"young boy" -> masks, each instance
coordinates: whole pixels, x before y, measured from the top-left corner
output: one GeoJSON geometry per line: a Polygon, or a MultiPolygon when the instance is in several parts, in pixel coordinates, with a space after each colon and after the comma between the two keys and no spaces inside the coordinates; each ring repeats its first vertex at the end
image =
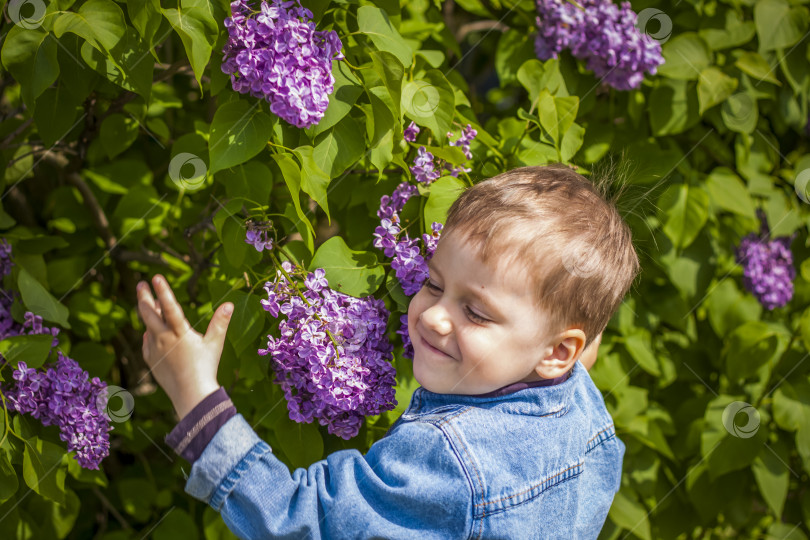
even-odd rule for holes
{"type": "Polygon", "coordinates": [[[146,283],[138,284],[139,310],[145,322],[144,355],[155,376],[170,397],[181,421],[165,440],[193,465],[184,490],[219,511],[228,527],[240,538],[387,538],[392,539],[597,538],[620,482],[624,445],[615,435],[612,419],[580,358],[593,362],[602,332],[635,278],[639,265],[629,229],[613,206],[590,181],[564,166],[516,168],[467,189],[450,208],[441,240],[430,262],[430,278],[412,299],[408,311],[408,330],[414,349],[413,372],[421,387],[415,391],[407,410],[365,456],[354,450],[338,451],[305,469],[289,470],[236,410],[215,376],[233,304],[225,304],[217,310],[204,337],[192,329],[162,275],[153,278],[158,304],[146,283]]]}

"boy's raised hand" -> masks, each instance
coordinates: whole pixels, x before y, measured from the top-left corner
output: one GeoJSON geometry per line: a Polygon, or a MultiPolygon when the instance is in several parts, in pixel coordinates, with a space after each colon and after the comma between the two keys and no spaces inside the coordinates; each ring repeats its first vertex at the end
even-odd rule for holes
{"type": "Polygon", "coordinates": [[[225,303],[216,310],[204,336],[191,327],[165,278],[158,273],[152,279],[157,295],[157,302],[146,282],[139,282],[137,287],[138,307],[139,313],[147,328],[143,340],[143,355],[155,378],[170,398],[178,415],[181,419],[205,397],[218,389],[217,371],[229,322],[233,309],[233,303],[225,303]]]}

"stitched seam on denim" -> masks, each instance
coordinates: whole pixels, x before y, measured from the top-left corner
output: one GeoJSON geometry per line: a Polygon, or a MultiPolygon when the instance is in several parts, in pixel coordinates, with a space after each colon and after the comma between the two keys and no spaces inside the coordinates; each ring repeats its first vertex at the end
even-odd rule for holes
{"type": "Polygon", "coordinates": [[[606,436],[601,435],[607,431],[611,431],[615,425],[611,424],[600,431],[589,440],[586,444],[586,454],[590,452],[600,444],[615,434],[613,432],[606,436]],[[592,445],[590,444],[599,437],[599,441],[592,445]]]}
{"type": "Polygon", "coordinates": [[[237,482],[242,476],[244,472],[248,469],[264,454],[272,449],[263,441],[261,440],[256,443],[244,457],[234,466],[221,483],[211,501],[211,505],[215,510],[219,511],[227,495],[234,489],[237,482]]]}
{"type": "MultiPolygon", "coordinates": [[[[476,466],[466,445],[453,425],[448,422],[451,418],[446,418],[438,423],[447,426],[453,430],[455,437],[459,442],[472,468],[476,475],[481,494],[481,499],[483,502],[484,498],[483,483],[481,479],[481,476],[476,466]]],[[[470,408],[454,415],[457,417],[471,410],[470,408]]]]}
{"type": "Polygon", "coordinates": [[[577,472],[569,475],[539,492],[518,503],[507,506],[502,506],[495,509],[483,509],[483,516],[488,517],[502,513],[505,513],[513,509],[529,503],[535,500],[549,489],[559,486],[564,483],[578,477],[581,472],[577,472]]]}
{"type": "Polygon", "coordinates": [[[180,455],[192,441],[202,430],[210,422],[230,407],[234,406],[231,400],[229,399],[218,404],[202,417],[186,434],[177,447],[176,452],[180,455]]]}
{"type": "MultiPolygon", "coordinates": [[[[528,488],[521,492],[505,497],[496,500],[478,504],[475,506],[485,506],[496,503],[522,495],[548,483],[559,476],[564,474],[573,469],[580,468],[584,465],[584,462],[579,462],[555,474],[528,488]]],[[[541,491],[543,491],[559,482],[549,485],[541,491]]]]}

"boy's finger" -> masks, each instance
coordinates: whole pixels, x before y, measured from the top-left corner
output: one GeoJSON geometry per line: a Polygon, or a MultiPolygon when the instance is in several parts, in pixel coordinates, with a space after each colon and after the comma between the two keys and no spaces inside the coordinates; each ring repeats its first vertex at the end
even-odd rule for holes
{"type": "Polygon", "coordinates": [[[147,326],[154,333],[158,333],[167,329],[164,321],[156,307],[154,297],[146,284],[138,287],[137,293],[139,313],[147,326]]]}
{"type": "Polygon", "coordinates": [[[225,303],[217,309],[208,326],[204,339],[207,343],[215,343],[220,344],[224,343],[225,337],[233,310],[233,303],[225,303]]]}
{"type": "Polygon", "coordinates": [[[183,334],[190,329],[190,325],[186,319],[181,308],[177,302],[172,290],[163,276],[156,275],[153,280],[155,286],[162,311],[168,327],[172,329],[178,336],[183,334]]]}

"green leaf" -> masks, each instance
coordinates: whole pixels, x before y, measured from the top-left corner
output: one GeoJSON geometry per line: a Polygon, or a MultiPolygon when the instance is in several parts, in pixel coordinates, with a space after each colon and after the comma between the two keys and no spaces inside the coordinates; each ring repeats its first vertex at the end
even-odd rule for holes
{"type": "Polygon", "coordinates": [[[804,426],[810,427],[810,383],[806,380],[800,380],[794,384],[786,380],[780,384],[773,394],[773,409],[774,421],[782,428],[788,431],[796,431],[804,426]]]}
{"type": "Polygon", "coordinates": [[[568,162],[579,150],[582,146],[585,133],[585,129],[581,126],[577,124],[571,124],[571,125],[564,134],[560,146],[560,157],[563,162],[568,162]]]}
{"type": "Polygon", "coordinates": [[[764,540],[807,540],[807,536],[802,531],[799,527],[799,524],[780,522],[774,522],[768,527],[767,536],[764,537],[764,540]]]}
{"type": "Polygon", "coordinates": [[[436,222],[444,224],[446,220],[448,210],[452,204],[467,187],[460,179],[450,176],[444,176],[431,183],[429,187],[429,195],[423,211],[424,219],[424,233],[432,234],[432,223],[436,222]]]}
{"type": "Polygon", "coordinates": [[[339,176],[350,166],[363,156],[365,148],[365,141],[361,134],[363,128],[350,115],[342,120],[330,130],[316,138],[313,154],[313,158],[318,167],[329,174],[332,179],[339,176]]]}
{"type": "Polygon", "coordinates": [[[730,169],[726,167],[716,167],[705,180],[705,185],[710,197],[711,203],[723,209],[752,219],[756,219],[754,204],[751,195],[743,181],[730,169]]]}
{"type": "Polygon", "coordinates": [[[800,6],[791,7],[790,3],[786,0],[759,0],[754,7],[754,20],[756,25],[760,51],[766,51],[790,47],[800,40],[807,31],[808,25],[808,11],[806,7],[800,6]]]}
{"type": "Polygon", "coordinates": [[[118,113],[114,113],[104,118],[102,122],[100,130],[101,142],[108,157],[112,159],[125,150],[134,143],[138,136],[139,132],[139,122],[133,117],[118,113]]]}
{"type": "Polygon", "coordinates": [[[242,196],[253,201],[257,204],[264,205],[270,203],[270,193],[273,188],[273,176],[269,168],[266,164],[256,160],[252,160],[239,166],[221,171],[217,174],[217,179],[224,184],[229,197],[233,198],[242,196]]]}
{"type": "Polygon", "coordinates": [[[189,59],[199,87],[202,93],[202,75],[210,59],[214,44],[218,34],[218,26],[212,10],[212,3],[207,0],[181,0],[180,9],[162,9],[163,13],[182,40],[186,53],[189,59]]]}
{"type": "Polygon", "coordinates": [[[538,104],[537,108],[541,126],[551,139],[554,145],[559,147],[560,143],[559,132],[559,124],[555,99],[547,89],[543,89],[538,96],[538,104]]]}
{"type": "Polygon", "coordinates": [[[136,2],[127,2],[126,5],[128,14],[130,19],[140,35],[149,48],[154,58],[158,60],[155,50],[155,46],[160,42],[154,39],[163,21],[163,17],[159,0],[143,0],[136,2]]]}
{"type": "Polygon", "coordinates": [[[517,80],[517,71],[526,61],[532,59],[537,60],[534,45],[534,41],[528,32],[513,28],[503,32],[497,46],[494,63],[497,75],[499,80],[503,86],[510,84],[517,80]]]}
{"type": "Polygon", "coordinates": [[[441,72],[432,68],[424,74],[423,78],[407,82],[402,90],[401,105],[405,112],[419,124],[430,128],[436,138],[443,139],[451,128],[455,105],[455,100],[453,88],[441,72]]]}
{"type": "Polygon", "coordinates": [[[699,108],[696,86],[685,80],[661,79],[650,95],[649,103],[650,119],[650,124],[654,135],[659,136],[677,134],[684,131],[700,121],[699,108]]]}
{"type": "Polygon", "coordinates": [[[562,76],[559,69],[559,61],[555,59],[550,59],[544,62],[539,61],[536,57],[525,61],[518,69],[516,77],[519,82],[524,86],[529,94],[530,103],[534,103],[539,98],[541,91],[546,90],[555,95],[560,87],[564,84],[562,76]]]}
{"type": "Polygon", "coordinates": [[[658,205],[662,214],[661,218],[664,223],[663,230],[677,248],[685,248],[693,242],[708,219],[709,196],[702,188],[685,184],[672,184],[659,198],[658,205]]]}
{"type": "Polygon", "coordinates": [[[38,132],[45,146],[52,147],[56,142],[67,138],[72,131],[81,125],[85,115],[79,116],[82,111],[81,102],[77,101],[71,93],[66,89],[64,81],[60,80],[56,87],[47,89],[37,98],[34,113],[34,118],[38,132]]]}
{"type": "Polygon", "coordinates": [[[209,146],[210,174],[248,161],[264,148],[271,137],[274,120],[262,111],[257,100],[252,106],[245,100],[240,100],[225,103],[216,110],[210,129],[209,146]]]}
{"type": "Polygon", "coordinates": [[[405,71],[402,63],[394,54],[384,51],[371,51],[370,54],[374,70],[381,79],[390,97],[391,105],[397,119],[401,119],[401,103],[402,89],[405,71]]]}
{"type": "Polygon", "coordinates": [[[712,53],[705,41],[695,32],[686,32],[666,42],[661,49],[665,62],[658,67],[658,74],[674,79],[689,80],[698,79],[702,70],[710,66],[712,62],[712,53]]]}
{"type": "MultiPolygon", "coordinates": [[[[71,488],[65,488],[65,504],[58,504],[45,498],[33,497],[27,509],[32,514],[38,516],[41,526],[40,531],[43,537],[65,539],[72,530],[78,517],[81,504],[79,498],[71,488]]],[[[75,461],[71,457],[68,461],[75,461]]]]}
{"type": "MultiPolygon", "coordinates": [[[[242,291],[230,291],[222,300],[214,299],[217,306],[230,301],[234,304],[234,311],[228,329],[227,337],[233,347],[236,354],[241,355],[247,347],[251,346],[261,333],[264,326],[266,311],[262,308],[259,295],[250,295],[242,291]]],[[[243,241],[249,250],[254,248],[243,241]]]]}
{"type": "Polygon", "coordinates": [[[385,273],[384,268],[380,265],[374,253],[365,251],[355,251],[349,248],[341,236],[333,236],[324,242],[317,250],[309,266],[309,270],[313,271],[317,268],[323,268],[330,287],[334,290],[356,297],[361,297],[373,294],[383,284],[385,273]]]}
{"type": "Polygon", "coordinates": [[[127,27],[123,36],[112,49],[105,51],[93,47],[89,41],[81,45],[81,56],[89,66],[115,84],[125,89],[139,94],[145,101],[149,102],[152,85],[152,75],[154,67],[154,59],[150,57],[149,52],[135,30],[131,27],[127,27]]]}
{"type": "Polygon", "coordinates": [[[316,424],[296,423],[283,416],[273,431],[277,434],[279,447],[287,457],[292,468],[304,468],[321,459],[323,452],[323,440],[316,424]]]}
{"type": "Polygon", "coordinates": [[[704,426],[701,436],[701,455],[706,458],[708,473],[713,480],[726,473],[749,467],[767,440],[767,412],[762,409],[756,409],[735,396],[721,394],[710,402],[704,413],[704,426]]]}
{"type": "Polygon", "coordinates": [[[391,23],[386,12],[378,7],[365,5],[360,7],[357,11],[357,16],[359,31],[367,35],[378,49],[394,54],[403,66],[410,67],[413,61],[413,50],[391,23]]]}
{"type": "Polygon", "coordinates": [[[116,481],[115,483],[121,506],[126,513],[134,517],[140,521],[144,521],[149,518],[151,506],[157,495],[154,483],[142,477],[140,478],[123,478],[116,481]]]}
{"type": "Polygon", "coordinates": [[[759,490],[769,507],[777,518],[781,517],[788,490],[790,477],[787,463],[789,462],[789,452],[782,441],[778,440],[772,445],[763,445],[758,456],[753,460],[752,469],[759,490]]]}
{"type": "Polygon", "coordinates": [[[648,516],[649,512],[637,499],[634,493],[627,488],[623,486],[615,495],[609,511],[609,517],[615,524],[622,528],[630,531],[637,537],[643,540],[651,540],[650,524],[648,516]]]}
{"type": "Polygon", "coordinates": [[[52,443],[33,437],[26,442],[24,450],[23,463],[23,477],[27,485],[37,493],[42,496],[61,504],[65,504],[65,486],[66,466],[62,464],[62,459],[65,454],[64,449],[52,443]]]}
{"type": "Polygon", "coordinates": [[[0,56],[2,63],[20,85],[22,98],[28,108],[34,110],[36,99],[59,78],[60,68],[57,59],[57,42],[53,37],[39,28],[33,29],[25,29],[19,25],[13,25],[5,38],[0,56]]]}
{"type": "Polygon", "coordinates": [[[124,35],[127,27],[123,12],[119,6],[111,0],[89,0],[79,7],[78,12],[62,11],[54,23],[53,31],[57,38],[68,32],[74,33],[85,40],[95,48],[102,52],[109,51],[115,47],[124,35]]]}
{"type": "MultiPolygon", "coordinates": [[[[802,340],[806,349],[810,351],[810,308],[806,308],[800,319],[800,324],[799,328],[802,340]]],[[[810,259],[801,264],[803,269],[805,265],[810,259]]]]}
{"type": "Polygon", "coordinates": [[[756,35],[756,28],[753,21],[743,19],[743,15],[736,10],[727,8],[724,12],[725,19],[723,28],[706,28],[699,30],[700,37],[704,39],[711,49],[715,51],[745,45],[756,35]]]}
{"type": "Polygon", "coordinates": [[[328,206],[327,195],[327,190],[330,180],[329,175],[320,168],[315,161],[314,156],[314,148],[311,146],[300,146],[292,151],[298,158],[301,165],[301,189],[316,201],[326,214],[329,222],[331,225],[331,218],[328,206]]]}
{"type": "Polygon", "coordinates": [[[762,80],[768,82],[781,86],[781,83],[774,74],[776,67],[772,68],[764,57],[757,52],[749,51],[744,51],[736,61],[734,65],[742,71],[758,80],[762,80]]]}
{"type": "Polygon", "coordinates": [[[95,341],[109,341],[128,320],[127,311],[120,305],[111,299],[104,297],[100,282],[92,282],[90,286],[70,296],[70,316],[74,324],[74,329],[77,334],[95,341]]]}
{"type": "Polygon", "coordinates": [[[168,193],[158,196],[157,190],[152,186],[145,186],[138,189],[131,190],[120,199],[112,215],[111,223],[116,236],[119,240],[119,244],[133,247],[140,246],[147,235],[157,235],[165,225],[165,218],[168,211],[168,204],[163,202],[168,193]]]}
{"type": "Polygon", "coordinates": [[[734,78],[730,77],[717,68],[713,67],[708,67],[701,71],[697,87],[699,106],[699,113],[701,117],[706,110],[726,100],[736,89],[738,85],[738,81],[734,78]]]}
{"type": "Polygon", "coordinates": [[[282,177],[291,195],[292,201],[299,219],[296,226],[302,234],[302,236],[310,252],[314,251],[314,240],[315,234],[314,227],[301,208],[300,197],[301,171],[298,164],[290,154],[272,154],[271,156],[279,168],[282,177]],[[307,226],[303,230],[298,226],[303,223],[307,226]]]}
{"type": "Polygon", "coordinates": [[[36,369],[42,366],[45,362],[50,352],[53,339],[52,334],[44,334],[40,335],[22,335],[7,337],[0,341],[0,354],[9,362],[16,367],[20,361],[24,361],[29,369],[36,369]]]}
{"type": "Polygon", "coordinates": [[[757,101],[748,93],[743,91],[730,96],[723,104],[721,110],[721,116],[724,123],[730,130],[740,133],[753,133],[756,126],[759,115],[757,101]]]}
{"type": "Polygon", "coordinates": [[[763,307],[752,295],[740,291],[734,280],[724,279],[712,287],[706,302],[710,324],[719,337],[723,338],[731,331],[746,322],[759,320],[763,307]]]}
{"type": "Polygon", "coordinates": [[[46,320],[56,323],[63,328],[70,329],[71,327],[68,321],[68,309],[59,301],[55,298],[34,278],[24,268],[20,268],[18,276],[18,285],[22,298],[23,302],[28,310],[42,317],[46,320]]]}
{"type": "Polygon", "coordinates": [[[637,363],[647,372],[655,376],[661,375],[657,360],[652,348],[650,332],[643,328],[636,328],[634,333],[625,337],[624,344],[630,354],[637,363]]]}
{"type": "MultiPolygon", "coordinates": [[[[12,466],[5,451],[0,450],[0,504],[13,496],[17,492],[19,485],[18,478],[16,472],[12,466]]],[[[6,430],[4,424],[4,417],[0,417],[0,432],[5,434],[6,430]]]]}
{"type": "Polygon", "coordinates": [[[772,362],[779,357],[786,347],[789,339],[789,332],[782,325],[761,321],[751,321],[743,324],[738,327],[727,336],[721,354],[726,360],[726,372],[731,380],[745,379],[754,375],[761,366],[772,362]]]}
{"type": "Polygon", "coordinates": [[[156,540],[174,540],[181,538],[191,540],[198,540],[200,536],[197,526],[194,520],[185,510],[178,508],[172,507],[173,509],[164,516],[154,529],[151,536],[156,540]]]}

